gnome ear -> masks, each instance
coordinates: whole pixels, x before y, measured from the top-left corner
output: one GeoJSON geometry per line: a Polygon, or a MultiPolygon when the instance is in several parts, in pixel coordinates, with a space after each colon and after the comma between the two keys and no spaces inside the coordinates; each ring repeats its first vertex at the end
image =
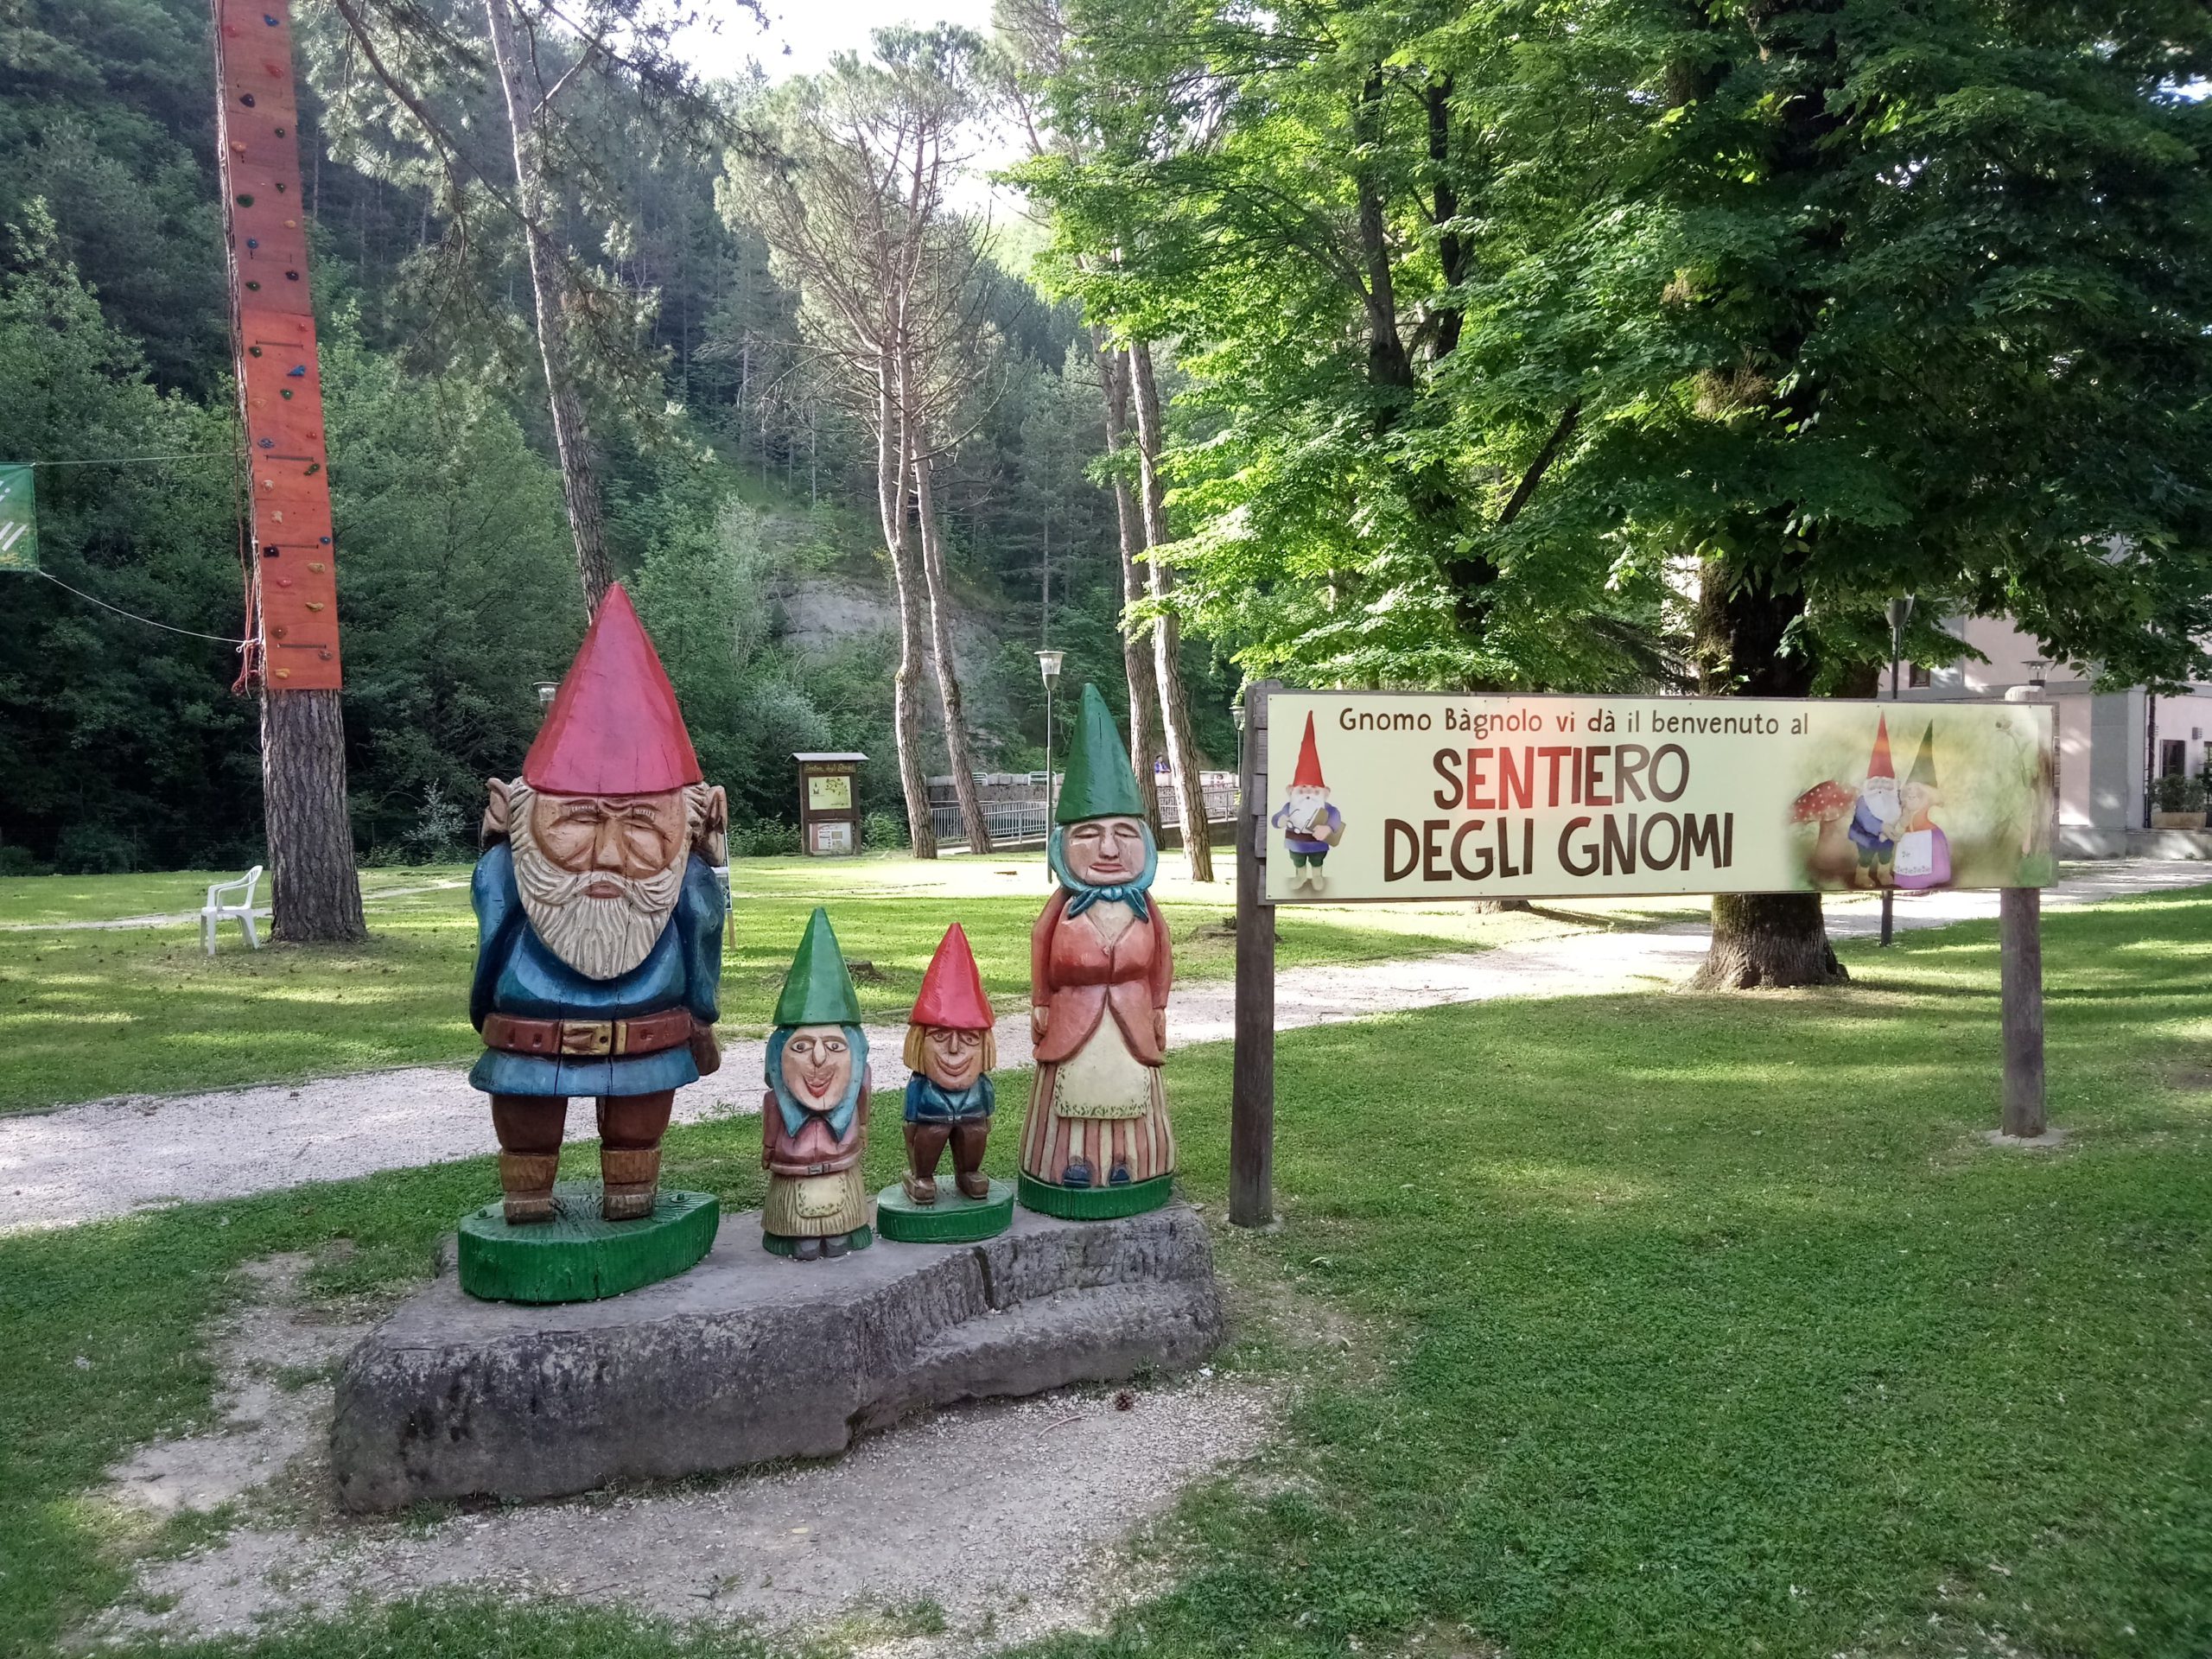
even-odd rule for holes
{"type": "Polygon", "coordinates": [[[698,850],[709,864],[719,867],[728,863],[727,850],[728,809],[726,791],[722,785],[713,785],[704,789],[694,841],[698,850]]]}
{"type": "Polygon", "coordinates": [[[488,847],[508,837],[510,831],[511,803],[509,783],[494,777],[486,779],[487,804],[480,830],[480,845],[488,847]]]}

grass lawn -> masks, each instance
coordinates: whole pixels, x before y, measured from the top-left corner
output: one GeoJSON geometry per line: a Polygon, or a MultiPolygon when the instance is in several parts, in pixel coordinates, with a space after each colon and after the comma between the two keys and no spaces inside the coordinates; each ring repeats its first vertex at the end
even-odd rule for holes
{"type": "MultiPolygon", "coordinates": [[[[245,950],[234,925],[226,928],[217,957],[204,955],[196,926],[43,931],[44,925],[153,914],[204,896],[204,875],[0,879],[0,920],[36,920],[41,928],[0,933],[0,1111],[34,1109],[125,1093],[181,1093],[402,1065],[466,1061],[480,1050],[466,1014],[475,938],[464,866],[364,873],[371,939],[359,947],[245,950]]],[[[734,867],[735,939],[725,946],[724,1028],[756,1032],[764,1026],[810,908],[827,901],[849,957],[874,963],[858,988],[870,1018],[903,1018],[945,925],[957,918],[966,925],[989,993],[1005,1008],[1027,996],[1029,929],[1046,894],[1040,856],[1021,855],[924,862],[885,856],[830,864],[799,858],[741,861],[734,867]]],[[[1474,947],[1605,920],[1481,915],[1441,906],[1343,907],[1287,913],[1281,928],[1282,963],[1366,960],[1474,947]]],[[[1165,875],[1157,888],[1176,938],[1179,974],[1186,980],[1225,979],[1233,972],[1233,885],[1205,888],[1165,875]]]]}
{"type": "MultiPolygon", "coordinates": [[[[1751,996],[1644,995],[1453,1007],[1286,1035],[1277,1066],[1281,1232],[1221,1239],[1236,1266],[1372,1335],[1343,1370],[1307,1384],[1264,1487],[1217,1482],[1197,1491],[1158,1535],[1173,1587],[1098,1637],[1064,1637],[1033,1650],[1057,1658],[1410,1652],[1574,1659],[1655,1656],[2192,1656],[2212,1650],[2212,895],[2191,893],[2055,914],[2045,924],[2052,1116],[2076,1135],[2056,1154],[1985,1149],[1998,1101],[1994,929],[1978,924],[1843,950],[1861,982],[1841,993],[1751,996]]],[[[52,1653],[81,1616],[121,1592],[130,1554],[152,1543],[86,1495],[125,1446],[206,1412],[210,1378],[193,1351],[234,1263],[276,1249],[328,1249],[316,1282],[339,1294],[419,1277],[435,1236],[493,1185],[488,1160],[0,1241],[0,1655],[52,1653]]],[[[518,1611],[464,1599],[409,1604],[207,1653],[297,1656],[601,1653],[640,1658],[770,1652],[751,1634],[697,1634],[550,1605],[518,1611]]],[[[1227,1051],[1208,1046],[1170,1063],[1188,1190],[1217,1215],[1225,1191],[1227,1051]]],[[[677,1131],[671,1174],[743,1205],[758,1199],[757,1127],[737,1120],[677,1131]]],[[[896,1137],[878,1133],[870,1168],[888,1179],[896,1137]]],[[[1003,1172],[1017,1128],[1011,1112],[994,1143],[1003,1172]]]]}

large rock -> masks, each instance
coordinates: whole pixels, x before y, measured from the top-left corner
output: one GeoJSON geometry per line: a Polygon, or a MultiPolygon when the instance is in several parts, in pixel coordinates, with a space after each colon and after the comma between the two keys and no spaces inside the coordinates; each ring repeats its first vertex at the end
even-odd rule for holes
{"type": "Polygon", "coordinates": [[[762,1250],[757,1213],[727,1218],[708,1257],[685,1275],[609,1300],[546,1307],[474,1301],[447,1271],[357,1345],[340,1376],[331,1444],[341,1503],[354,1510],[388,1510],[423,1499],[551,1497],[626,1478],[683,1477],[789,1457],[823,1457],[918,1408],[1193,1365],[1220,1342],[1224,1319],[1204,1224],[1181,1204],[1112,1222],[1062,1222],[1018,1210],[1010,1231],[979,1244],[932,1245],[880,1242],[842,1261],[801,1263],[762,1250]]]}

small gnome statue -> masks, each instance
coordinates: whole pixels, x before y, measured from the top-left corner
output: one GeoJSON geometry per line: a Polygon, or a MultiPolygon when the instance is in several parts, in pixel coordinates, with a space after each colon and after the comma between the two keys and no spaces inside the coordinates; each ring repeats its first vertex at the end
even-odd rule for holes
{"type": "Polygon", "coordinates": [[[1138,1213],[1167,1203],[1176,1154],[1161,1075],[1173,962],[1168,927],[1148,893],[1157,868],[1157,851],[1122,740],[1096,687],[1085,685],[1048,848],[1048,863],[1061,885],[1033,928],[1032,1020],[1036,1065],[1020,1160],[1022,1203],[1032,1210],[1064,1217],[1096,1218],[1138,1213]]]}
{"type": "Polygon", "coordinates": [[[966,1198],[982,1200],[990,1194],[990,1182],[982,1171],[995,1102],[990,1073],[996,1061],[993,1015],[964,931],[957,922],[947,929],[927,969],[911,1018],[903,1056],[912,1072],[903,1103],[908,1166],[903,1183],[906,1197],[918,1205],[938,1202],[937,1169],[948,1145],[951,1150],[957,1189],[966,1198]]]}
{"type": "Polygon", "coordinates": [[[1284,829],[1286,850],[1291,868],[1290,886],[1307,886],[1318,892],[1326,887],[1323,867],[1329,852],[1343,839],[1344,822],[1340,810],[1329,802],[1329,790],[1322,772],[1316,744],[1314,718],[1309,711],[1294,773],[1287,788],[1284,805],[1272,817],[1271,824],[1284,829]]]}
{"type": "Polygon", "coordinates": [[[480,937],[471,995],[471,1020],[486,1044],[469,1081],[490,1096],[506,1222],[528,1224],[555,1217],[554,1185],[569,1096],[596,1097],[605,1220],[647,1218],[656,1209],[662,1140],[677,1090],[718,1067],[715,1024],[726,901],[714,870],[725,860],[726,804],[722,789],[705,785],[671,686],[624,589],[618,584],[606,595],[515,781],[490,780],[482,854],[471,886],[480,937]]]}
{"type": "Polygon", "coordinates": [[[825,910],[817,907],[785,979],[766,1050],[763,1165],[770,1175],[763,1217],[764,1248],[803,1261],[841,1257],[873,1242],[862,1172],[869,1099],[868,1051],[857,996],[825,910]]]}

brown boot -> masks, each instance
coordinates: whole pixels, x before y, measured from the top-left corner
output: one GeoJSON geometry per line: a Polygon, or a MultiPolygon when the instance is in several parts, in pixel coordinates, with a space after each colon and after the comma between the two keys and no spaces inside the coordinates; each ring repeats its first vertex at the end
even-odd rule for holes
{"type": "Polygon", "coordinates": [[[913,1122],[906,1126],[905,1134],[910,1166],[902,1182],[908,1199],[918,1205],[934,1205],[938,1195],[934,1174],[952,1133],[949,1125],[913,1122]]]}
{"type": "Polygon", "coordinates": [[[553,1193],[567,1105],[566,1097],[495,1094],[491,1096],[493,1127],[501,1151],[499,1171],[505,1220],[512,1224],[546,1222],[555,1216],[553,1193]]]}
{"type": "Polygon", "coordinates": [[[504,1217],[511,1225],[550,1221],[555,1214],[553,1188],[559,1162],[558,1154],[519,1154],[502,1152],[499,1160],[499,1175],[504,1195],[504,1217]]]}
{"type": "Polygon", "coordinates": [[[952,1128],[950,1138],[958,1191],[968,1198],[980,1200],[989,1197],[990,1183],[980,1170],[988,1138],[990,1124],[988,1116],[960,1120],[952,1128]]]}
{"type": "Polygon", "coordinates": [[[652,1215],[657,1206],[661,1144],[672,1109],[673,1090],[639,1095],[600,1097],[597,1107],[602,1185],[602,1217],[608,1221],[642,1219],[652,1215]]]}
{"type": "Polygon", "coordinates": [[[623,1149],[602,1146],[600,1157],[603,1187],[602,1217],[611,1222],[649,1217],[656,1209],[661,1153],[658,1147],[649,1149],[623,1149]]]}

